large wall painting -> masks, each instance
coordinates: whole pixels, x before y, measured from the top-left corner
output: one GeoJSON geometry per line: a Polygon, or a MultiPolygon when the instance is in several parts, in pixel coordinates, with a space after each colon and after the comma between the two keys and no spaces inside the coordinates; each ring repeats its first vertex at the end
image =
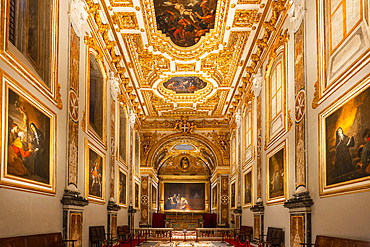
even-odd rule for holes
{"type": "Polygon", "coordinates": [[[320,121],[320,142],[321,146],[320,155],[320,196],[359,190],[369,189],[370,181],[370,100],[369,76],[357,86],[343,96],[336,102],[330,106],[319,115],[320,121]]]}
{"type": "Polygon", "coordinates": [[[164,210],[173,211],[191,211],[195,210],[199,211],[201,210],[205,210],[205,183],[164,183],[164,195],[165,201],[164,210]]]}
{"type": "Polygon", "coordinates": [[[128,125],[127,116],[125,108],[121,105],[119,107],[119,127],[118,134],[119,132],[118,143],[118,152],[117,159],[123,161],[124,164],[126,164],[127,158],[127,147],[128,125]]]}
{"type": "Polygon", "coordinates": [[[170,0],[154,0],[154,5],[157,24],[157,29],[162,31],[165,35],[170,37],[175,44],[182,47],[189,47],[197,43],[203,35],[204,35],[214,28],[217,4],[217,0],[184,0],[180,1],[170,0]]]}
{"type": "Polygon", "coordinates": [[[135,208],[139,208],[139,184],[135,182],[134,193],[134,206],[135,208]]]}
{"type": "Polygon", "coordinates": [[[207,82],[206,82],[199,78],[194,76],[190,77],[174,77],[163,83],[164,87],[177,93],[194,93],[194,92],[204,88],[207,86],[207,82]]]}
{"type": "Polygon", "coordinates": [[[86,139],[85,140],[85,156],[86,178],[85,182],[87,198],[93,202],[104,203],[105,199],[105,157],[104,153],[86,139]]]}
{"type": "Polygon", "coordinates": [[[288,176],[287,163],[287,140],[286,140],[273,150],[268,153],[267,157],[268,161],[267,168],[267,203],[276,203],[285,201],[287,198],[287,180],[288,176]]]}
{"type": "Polygon", "coordinates": [[[127,177],[125,173],[122,169],[119,169],[119,178],[118,182],[119,182],[118,186],[119,204],[125,206],[127,205],[127,177]]]}
{"type": "Polygon", "coordinates": [[[21,85],[13,81],[5,75],[2,75],[1,84],[2,90],[2,107],[1,111],[7,121],[5,121],[2,130],[3,151],[2,154],[1,184],[10,186],[20,187],[28,190],[32,190],[55,193],[55,135],[56,114],[53,112],[25,90],[21,85]]]}
{"type": "Polygon", "coordinates": [[[231,190],[230,193],[230,206],[231,208],[235,208],[236,206],[236,186],[235,181],[231,183],[230,190],[231,190]]]}
{"type": "Polygon", "coordinates": [[[251,206],[252,204],[252,195],[253,191],[252,186],[252,169],[250,169],[245,173],[244,178],[244,206],[251,206]]]}

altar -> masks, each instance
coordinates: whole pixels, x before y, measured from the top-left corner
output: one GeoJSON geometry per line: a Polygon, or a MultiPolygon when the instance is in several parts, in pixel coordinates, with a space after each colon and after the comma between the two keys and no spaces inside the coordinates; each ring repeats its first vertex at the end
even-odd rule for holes
{"type": "Polygon", "coordinates": [[[203,227],[204,222],[203,221],[203,214],[201,213],[180,212],[179,212],[173,212],[169,213],[166,213],[165,226],[166,228],[183,229],[194,229],[203,227]]]}

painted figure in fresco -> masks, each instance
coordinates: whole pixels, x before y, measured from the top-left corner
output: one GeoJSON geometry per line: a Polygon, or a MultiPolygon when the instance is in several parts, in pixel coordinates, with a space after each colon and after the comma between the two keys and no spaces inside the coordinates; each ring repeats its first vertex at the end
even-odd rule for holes
{"type": "Polygon", "coordinates": [[[186,210],[190,210],[187,199],[183,197],[181,197],[181,205],[180,209],[184,210],[188,209],[186,210]]]}
{"type": "Polygon", "coordinates": [[[13,145],[14,141],[17,139],[19,131],[19,128],[17,124],[15,123],[13,123],[12,126],[12,128],[9,134],[9,140],[8,144],[11,145],[13,145]]]}
{"type": "Polygon", "coordinates": [[[350,153],[349,148],[354,147],[354,137],[349,138],[348,136],[344,134],[342,129],[343,128],[339,127],[336,132],[336,147],[335,168],[335,173],[338,177],[354,170],[354,165],[353,167],[352,159],[350,153]]]}
{"type": "Polygon", "coordinates": [[[366,129],[363,134],[363,138],[364,138],[366,143],[363,147],[362,149],[361,160],[361,168],[367,172],[365,173],[370,173],[370,129],[366,129]]]}

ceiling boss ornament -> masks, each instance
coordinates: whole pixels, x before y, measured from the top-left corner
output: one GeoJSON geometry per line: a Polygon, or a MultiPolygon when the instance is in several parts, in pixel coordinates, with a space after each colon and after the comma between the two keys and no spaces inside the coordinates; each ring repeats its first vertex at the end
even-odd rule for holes
{"type": "Polygon", "coordinates": [[[177,120],[175,124],[174,131],[182,132],[185,133],[192,134],[193,130],[196,128],[196,124],[195,126],[194,122],[188,122],[186,117],[182,117],[182,119],[181,120],[177,120]]]}

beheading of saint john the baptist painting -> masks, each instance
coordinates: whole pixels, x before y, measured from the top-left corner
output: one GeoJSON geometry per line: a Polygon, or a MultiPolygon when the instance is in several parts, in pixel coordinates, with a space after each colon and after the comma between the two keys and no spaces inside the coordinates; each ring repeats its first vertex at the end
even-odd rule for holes
{"type": "MultiPolygon", "coordinates": [[[[359,190],[369,189],[370,183],[370,89],[364,81],[349,92],[332,105],[330,106],[320,114],[320,158],[320,165],[321,173],[320,183],[320,192],[322,196],[359,190]]],[[[370,81],[369,77],[366,82],[370,81]]]]}
{"type": "Polygon", "coordinates": [[[197,77],[174,77],[163,83],[164,87],[177,93],[193,93],[198,90],[205,88],[207,84],[207,82],[205,82],[201,79],[197,77]]]}
{"type": "Polygon", "coordinates": [[[10,186],[20,187],[31,190],[55,193],[55,119],[56,117],[54,113],[35,98],[25,91],[22,86],[2,75],[2,84],[6,84],[2,93],[2,103],[3,107],[0,112],[5,113],[6,124],[3,127],[3,157],[6,159],[2,161],[1,184],[6,184],[10,186]]]}
{"type": "Polygon", "coordinates": [[[127,203],[127,182],[126,175],[121,169],[119,172],[119,204],[122,205],[126,205],[127,203]]]}
{"type": "Polygon", "coordinates": [[[217,4],[217,0],[179,0],[181,1],[173,0],[154,0],[154,4],[157,24],[157,29],[162,31],[167,36],[177,45],[183,47],[189,47],[197,43],[201,37],[214,28],[217,4]]]}
{"type": "Polygon", "coordinates": [[[205,211],[205,183],[164,183],[164,195],[165,201],[164,210],[175,211],[205,211]]]}
{"type": "Polygon", "coordinates": [[[287,173],[286,164],[287,160],[286,155],[286,150],[287,140],[286,140],[272,151],[267,154],[268,163],[267,168],[267,203],[276,203],[285,201],[287,194],[287,173]]]}
{"type": "Polygon", "coordinates": [[[85,140],[85,151],[86,173],[86,193],[89,200],[94,201],[100,203],[104,203],[105,185],[105,157],[104,153],[86,139],[85,140]]]}

